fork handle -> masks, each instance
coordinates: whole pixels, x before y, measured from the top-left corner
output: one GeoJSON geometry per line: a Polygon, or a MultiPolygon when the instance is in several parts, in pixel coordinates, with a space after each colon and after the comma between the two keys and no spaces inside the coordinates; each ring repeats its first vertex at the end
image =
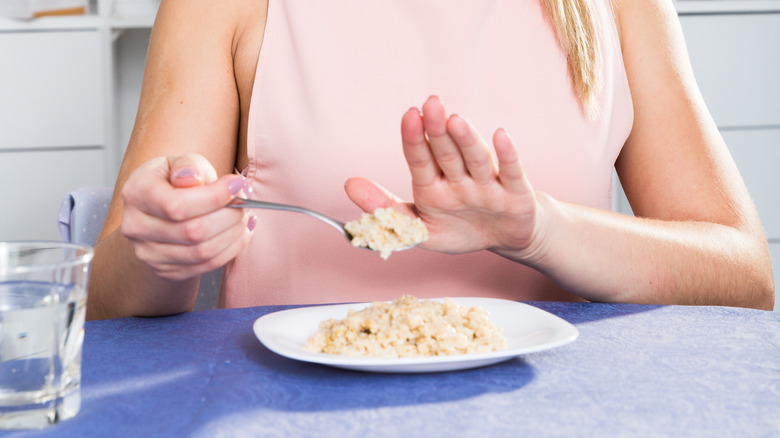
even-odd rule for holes
{"type": "Polygon", "coordinates": [[[231,208],[254,208],[286,211],[295,212],[308,215],[316,218],[332,226],[342,233],[346,238],[351,239],[352,237],[344,228],[344,224],[341,222],[329,217],[323,215],[315,211],[301,207],[285,204],[275,203],[264,201],[251,200],[237,197],[232,200],[224,207],[231,208]]]}

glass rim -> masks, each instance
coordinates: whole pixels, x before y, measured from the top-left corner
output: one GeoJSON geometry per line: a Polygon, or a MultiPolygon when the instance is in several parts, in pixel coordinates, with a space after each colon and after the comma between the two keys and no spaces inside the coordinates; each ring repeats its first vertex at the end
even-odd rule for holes
{"type": "Polygon", "coordinates": [[[57,262],[11,267],[0,264],[0,276],[11,274],[20,274],[44,271],[49,271],[55,269],[70,268],[89,263],[92,259],[94,255],[94,248],[90,246],[66,242],[37,240],[0,241],[0,263],[10,251],[26,249],[33,250],[56,250],[69,249],[74,251],[73,256],[57,262]]]}

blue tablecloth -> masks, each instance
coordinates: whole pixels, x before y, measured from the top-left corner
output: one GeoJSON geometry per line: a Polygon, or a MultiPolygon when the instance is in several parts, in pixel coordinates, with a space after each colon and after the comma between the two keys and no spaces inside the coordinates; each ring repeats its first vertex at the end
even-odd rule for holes
{"type": "Polygon", "coordinates": [[[587,437],[652,436],[687,437],[761,437],[780,436],[780,313],[731,308],[530,302],[575,324],[581,336],[571,344],[488,367],[448,373],[405,375],[363,373],[292,361],[270,352],[255,338],[251,327],[257,317],[284,307],[200,311],[164,318],[130,318],[87,323],[83,362],[82,410],[75,418],[41,431],[12,432],[7,436],[34,437],[261,437],[328,436],[405,437],[436,436],[464,437],[577,436],[587,437]]]}

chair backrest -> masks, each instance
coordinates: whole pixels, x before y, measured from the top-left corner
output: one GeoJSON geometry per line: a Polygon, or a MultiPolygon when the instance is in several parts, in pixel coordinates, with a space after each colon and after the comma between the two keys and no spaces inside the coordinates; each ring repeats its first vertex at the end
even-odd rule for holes
{"type": "Polygon", "coordinates": [[[111,187],[84,187],[70,192],[63,198],[60,208],[58,217],[60,234],[63,241],[93,246],[96,242],[104,222],[113,191],[111,187]]]}
{"type": "MultiPolygon", "coordinates": [[[[59,231],[63,241],[94,246],[104,223],[113,191],[113,187],[83,187],[68,193],[62,200],[58,216],[59,231]]],[[[196,303],[195,310],[203,310],[217,307],[219,291],[222,279],[222,268],[202,275],[196,303]]]]}

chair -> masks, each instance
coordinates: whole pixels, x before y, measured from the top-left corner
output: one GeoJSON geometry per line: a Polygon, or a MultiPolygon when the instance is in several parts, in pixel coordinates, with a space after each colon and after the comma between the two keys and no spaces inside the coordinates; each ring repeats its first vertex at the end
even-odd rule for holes
{"type": "MultiPolygon", "coordinates": [[[[64,241],[92,246],[95,244],[104,222],[113,191],[113,187],[83,187],[70,192],[63,199],[59,209],[58,220],[60,235],[64,241]]],[[[221,283],[222,269],[218,269],[202,275],[197,299],[194,310],[203,310],[217,307],[219,291],[221,283]]]]}
{"type": "Polygon", "coordinates": [[[68,193],[63,199],[60,208],[58,218],[60,235],[64,241],[91,246],[95,244],[104,222],[113,191],[112,187],[84,187],[68,193]]]}

